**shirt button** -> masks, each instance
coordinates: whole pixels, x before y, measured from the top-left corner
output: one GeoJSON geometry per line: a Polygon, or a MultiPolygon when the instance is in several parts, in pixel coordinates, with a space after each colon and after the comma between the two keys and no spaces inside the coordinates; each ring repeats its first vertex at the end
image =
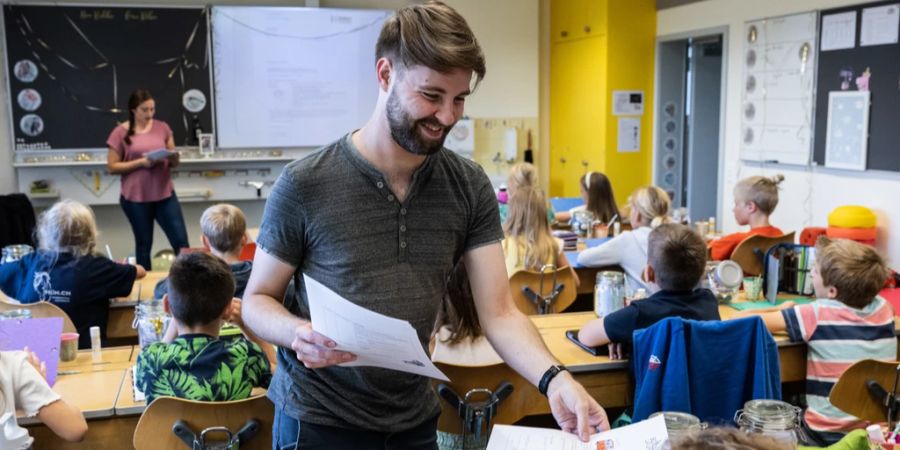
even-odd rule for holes
{"type": "Polygon", "coordinates": [[[406,215],[407,211],[406,208],[401,208],[400,211],[401,215],[406,215]]]}
{"type": "Polygon", "coordinates": [[[394,200],[394,196],[390,194],[387,197],[388,201],[392,201],[394,200]]]}
{"type": "Polygon", "coordinates": [[[379,180],[376,184],[379,189],[382,189],[384,187],[384,183],[380,181],[379,180]]]}
{"type": "Polygon", "coordinates": [[[407,247],[407,243],[405,242],[401,242],[400,245],[400,247],[405,249],[407,247]]]}
{"type": "Polygon", "coordinates": [[[400,227],[400,231],[403,232],[405,232],[407,229],[405,225],[401,225],[400,227]]]}

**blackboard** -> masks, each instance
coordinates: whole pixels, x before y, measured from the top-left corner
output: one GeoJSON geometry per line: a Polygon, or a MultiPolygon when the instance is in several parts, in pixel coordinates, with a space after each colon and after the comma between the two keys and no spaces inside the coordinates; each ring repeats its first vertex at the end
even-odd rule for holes
{"type": "Polygon", "coordinates": [[[117,7],[100,7],[29,5],[4,5],[3,15],[7,54],[6,65],[14,144],[16,151],[106,148],[105,140],[116,124],[128,119],[127,104],[130,93],[137,88],[148,88],[156,101],[156,118],[167,122],[173,129],[176,145],[196,145],[195,129],[199,127],[205,132],[212,132],[212,102],[208,48],[208,18],[205,8],[117,7]],[[182,104],[185,91],[193,98],[190,111],[182,104]],[[205,97],[205,106],[198,111],[197,90],[205,97]]]}
{"type": "Polygon", "coordinates": [[[815,119],[814,162],[824,166],[826,144],[829,92],[858,89],[856,80],[868,69],[870,74],[868,82],[871,99],[869,114],[869,135],[866,168],[870,170],[900,171],[900,43],[866,46],[861,46],[862,21],[863,11],[867,8],[897,4],[897,0],[857,5],[826,10],[820,13],[820,36],[815,119]],[[828,15],[856,11],[856,27],[853,48],[822,51],[822,39],[825,33],[822,22],[828,15]]]}

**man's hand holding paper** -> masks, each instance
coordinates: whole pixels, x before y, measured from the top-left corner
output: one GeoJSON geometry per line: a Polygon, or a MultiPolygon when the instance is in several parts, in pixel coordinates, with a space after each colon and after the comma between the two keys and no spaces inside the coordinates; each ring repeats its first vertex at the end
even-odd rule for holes
{"type": "Polygon", "coordinates": [[[336,350],[337,344],[329,338],[313,330],[312,322],[306,322],[295,330],[295,335],[291,347],[296,353],[298,360],[304,363],[307,368],[316,369],[349,362],[356,360],[356,356],[348,352],[336,350]]]}

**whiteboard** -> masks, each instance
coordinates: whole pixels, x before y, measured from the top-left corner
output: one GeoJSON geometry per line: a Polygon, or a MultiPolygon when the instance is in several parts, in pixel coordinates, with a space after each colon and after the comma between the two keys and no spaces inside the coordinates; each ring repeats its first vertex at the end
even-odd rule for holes
{"type": "Polygon", "coordinates": [[[870,97],[870,91],[833,91],[829,93],[825,162],[826,167],[856,170],[862,171],[866,170],[870,97]]]}
{"type": "Polygon", "coordinates": [[[809,163],[812,144],[816,56],[817,16],[815,12],[745,22],[743,38],[744,42],[741,119],[742,123],[741,148],[741,159],[805,165],[809,163]]]}
{"type": "Polygon", "coordinates": [[[212,11],[212,39],[217,143],[220,148],[293,147],[318,146],[332,142],[348,132],[364,125],[374,107],[378,90],[375,74],[375,44],[383,23],[391,11],[286,7],[213,6],[212,11]]]}

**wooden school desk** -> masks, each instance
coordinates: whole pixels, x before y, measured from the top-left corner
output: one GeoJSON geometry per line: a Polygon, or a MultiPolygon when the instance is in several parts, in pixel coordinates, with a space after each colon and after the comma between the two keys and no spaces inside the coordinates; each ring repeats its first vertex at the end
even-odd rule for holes
{"type": "MultiPolygon", "coordinates": [[[[529,317],[536,326],[550,351],[573,375],[602,406],[610,408],[630,406],[634,388],[628,372],[628,362],[624,360],[611,360],[605,356],[594,357],[580,348],[566,338],[565,331],[579,328],[596,317],[592,312],[554,314],[529,317]]],[[[495,389],[502,380],[512,382],[520,397],[501,405],[494,423],[513,423],[529,415],[550,413],[546,398],[505,364],[480,367],[467,367],[458,360],[452,360],[452,352],[447,352],[451,357],[446,360],[449,364],[435,361],[441,369],[452,381],[451,386],[461,396],[473,388],[495,389]]],[[[782,383],[806,380],[806,345],[802,343],[790,343],[786,335],[775,335],[779,350],[782,383]]],[[[459,421],[451,414],[447,414],[446,401],[440,399],[444,412],[439,423],[439,429],[446,431],[459,430],[459,421]]],[[[721,319],[732,318],[738,311],[722,304],[719,308],[721,319]]],[[[898,328],[900,322],[895,318],[898,328]]]]}
{"type": "Polygon", "coordinates": [[[115,415],[115,407],[118,395],[126,373],[134,363],[136,352],[134,346],[103,348],[101,362],[93,363],[90,350],[79,350],[76,360],[69,362],[60,362],[56,384],[52,388],[64,400],[80,409],[88,420],[89,430],[84,441],[80,443],[70,443],[62,441],[48,428],[35,419],[19,419],[20,424],[27,427],[30,434],[35,438],[34,449],[129,448],[131,435],[137,422],[136,418],[123,420],[115,415]]]}
{"type": "Polygon", "coordinates": [[[567,251],[565,254],[569,264],[574,268],[579,280],[578,294],[589,294],[594,292],[597,273],[604,271],[610,271],[623,272],[623,269],[618,265],[602,267],[589,267],[578,264],[577,259],[579,253],[588,248],[593,248],[601,245],[612,238],[594,238],[592,239],[586,239],[579,243],[577,251],[567,251]]]}
{"type": "Polygon", "coordinates": [[[109,317],[107,328],[107,339],[124,338],[137,338],[137,330],[132,327],[135,309],[138,299],[143,300],[153,299],[153,292],[157,282],[168,276],[168,271],[149,271],[143,279],[135,280],[132,290],[128,297],[113,299],[110,304],[109,317]]]}

